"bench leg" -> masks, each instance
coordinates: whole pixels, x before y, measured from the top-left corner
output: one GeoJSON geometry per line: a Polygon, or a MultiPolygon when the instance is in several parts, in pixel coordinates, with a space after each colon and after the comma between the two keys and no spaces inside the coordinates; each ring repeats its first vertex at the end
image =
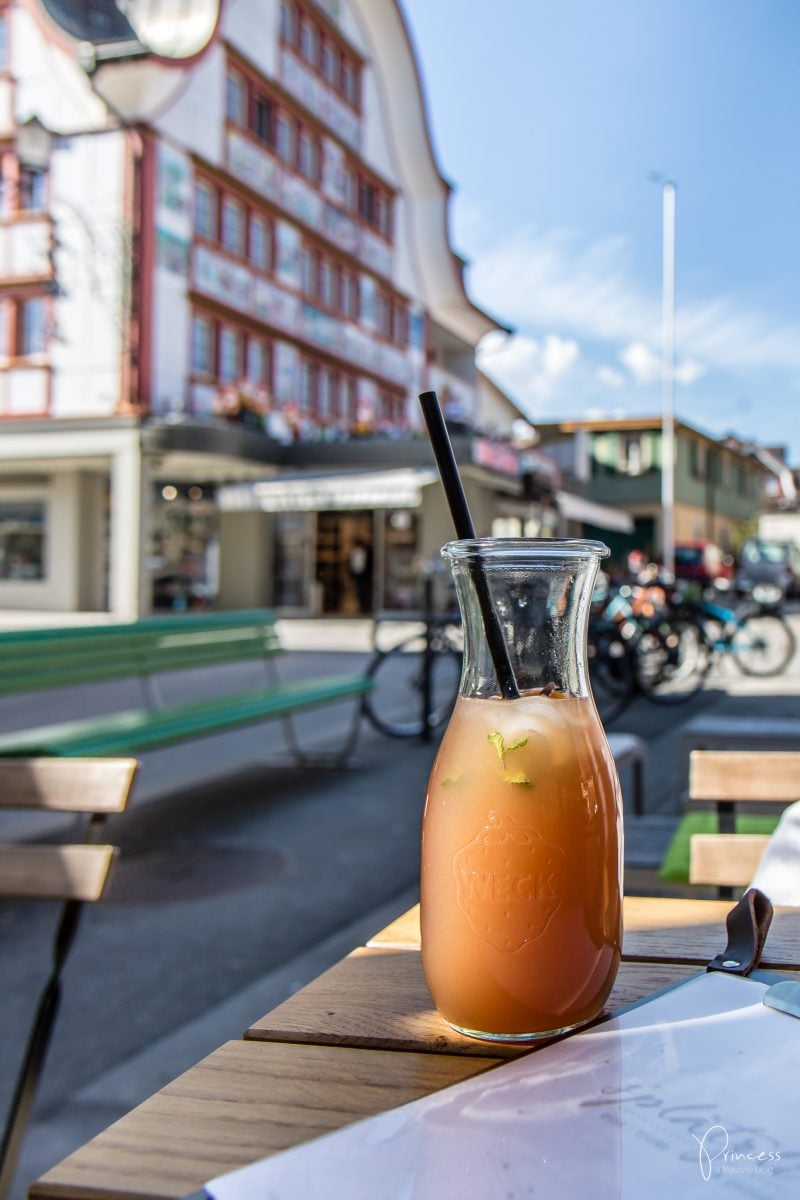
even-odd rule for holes
{"type": "Polygon", "coordinates": [[[309,754],[302,750],[295,731],[292,716],[283,716],[282,721],[286,742],[290,752],[297,764],[306,767],[315,767],[332,768],[345,766],[354,752],[360,729],[362,710],[361,698],[357,696],[349,729],[339,752],[316,754],[309,754]]]}
{"type": "Polygon", "coordinates": [[[633,802],[634,816],[644,816],[644,759],[641,757],[636,757],[633,761],[632,771],[633,791],[633,802]]]}
{"type": "Polygon", "coordinates": [[[64,906],[54,942],[54,959],[52,972],[42,992],[23,1060],[21,1065],[0,1146],[0,1200],[5,1200],[10,1191],[40,1077],[47,1053],[61,998],[61,972],[75,936],[82,909],[82,903],[70,901],[64,906]]]}

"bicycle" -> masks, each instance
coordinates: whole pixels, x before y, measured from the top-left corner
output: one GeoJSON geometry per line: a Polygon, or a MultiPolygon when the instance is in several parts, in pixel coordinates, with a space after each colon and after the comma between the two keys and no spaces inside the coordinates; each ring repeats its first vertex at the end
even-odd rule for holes
{"type": "Polygon", "coordinates": [[[729,654],[738,670],[747,675],[758,677],[772,677],[784,671],[796,653],[796,640],[792,630],[781,613],[752,600],[741,603],[733,609],[704,595],[698,599],[680,598],[680,609],[701,634],[708,656],[707,672],[714,657],[729,654]]]}
{"type": "Polygon", "coordinates": [[[375,649],[365,672],[372,680],[372,687],[362,698],[362,712],[379,732],[394,738],[428,737],[449,719],[459,690],[463,652],[463,640],[459,614],[443,613],[423,619],[418,616],[400,618],[421,625],[397,643],[385,649],[377,647],[379,625],[397,619],[376,617],[373,639],[375,649]]]}

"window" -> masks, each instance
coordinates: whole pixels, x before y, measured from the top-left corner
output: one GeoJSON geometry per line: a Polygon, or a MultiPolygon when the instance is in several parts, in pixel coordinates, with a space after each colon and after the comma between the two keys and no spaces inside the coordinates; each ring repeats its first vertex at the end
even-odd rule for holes
{"type": "Polygon", "coordinates": [[[306,16],[301,16],[299,24],[299,47],[301,56],[312,66],[317,67],[319,59],[320,35],[316,26],[306,16]]]}
{"type": "Polygon", "coordinates": [[[334,384],[334,377],[331,371],[324,367],[319,370],[318,414],[322,419],[327,420],[331,417],[334,384]]]}
{"type": "Polygon", "coordinates": [[[8,49],[8,39],[7,16],[3,11],[0,15],[0,70],[4,70],[8,68],[9,64],[8,49]]]}
{"type": "Polygon", "coordinates": [[[283,40],[289,44],[294,44],[297,36],[297,10],[292,0],[282,0],[280,12],[280,35],[283,40]]]}
{"type": "Polygon", "coordinates": [[[274,109],[272,102],[265,97],[260,95],[255,98],[252,109],[251,122],[251,129],[254,135],[261,141],[265,143],[271,143],[273,139],[274,109]]]}
{"type": "Polygon", "coordinates": [[[341,291],[341,308],[346,317],[356,320],[359,314],[359,292],[357,279],[353,272],[346,270],[342,272],[341,291]]]}
{"type": "Polygon", "coordinates": [[[18,193],[18,210],[33,211],[42,211],[46,208],[47,175],[44,170],[36,169],[22,166],[20,170],[18,193]]]}
{"type": "Polygon", "coordinates": [[[315,181],[317,177],[317,148],[315,139],[304,129],[299,135],[298,146],[298,161],[300,172],[311,181],[315,181]]]}
{"type": "Polygon", "coordinates": [[[223,327],[220,337],[219,358],[219,379],[223,382],[233,382],[242,377],[242,336],[240,332],[229,327],[223,327]]]}
{"type": "Polygon", "coordinates": [[[0,580],[40,580],[45,578],[45,505],[43,501],[2,501],[0,505],[0,580]]]}
{"type": "Polygon", "coordinates": [[[328,259],[323,258],[320,263],[319,284],[319,292],[320,298],[325,305],[330,308],[336,307],[336,284],[335,271],[333,265],[328,259]]]}
{"type": "Polygon", "coordinates": [[[253,266],[265,272],[271,270],[272,260],[271,230],[267,221],[261,217],[253,216],[250,222],[249,245],[249,259],[253,266]]]}
{"type": "Polygon", "coordinates": [[[300,391],[300,407],[303,412],[310,412],[314,407],[316,384],[316,369],[314,365],[307,360],[303,360],[301,364],[300,391]]]}
{"type": "Polygon", "coordinates": [[[693,477],[697,479],[703,479],[705,476],[705,452],[704,448],[699,442],[692,440],[689,445],[690,470],[693,477]]]}
{"type": "Polygon", "coordinates": [[[277,134],[276,143],[278,155],[283,161],[293,165],[295,160],[295,145],[296,133],[294,121],[284,113],[279,113],[277,120],[277,134]]]}
{"type": "Polygon", "coordinates": [[[636,436],[621,437],[620,452],[620,471],[631,476],[637,476],[643,473],[644,467],[644,460],[642,438],[636,434],[636,436]]]}
{"type": "Polygon", "coordinates": [[[228,119],[237,125],[243,126],[247,125],[247,86],[243,77],[236,71],[229,71],[226,80],[226,112],[228,119]]]}
{"type": "Polygon", "coordinates": [[[18,353],[24,357],[44,354],[46,347],[46,315],[45,300],[40,297],[24,300],[19,304],[18,313],[18,353]]]}
{"type": "Polygon", "coordinates": [[[355,385],[353,379],[347,376],[341,376],[339,383],[339,415],[341,420],[348,424],[354,422],[356,413],[355,398],[355,385]]]}
{"type": "Polygon", "coordinates": [[[214,372],[214,330],[212,322],[207,318],[196,316],[192,320],[191,343],[191,369],[194,374],[200,375],[213,376],[214,372]]]}
{"type": "Polygon", "coordinates": [[[323,76],[328,84],[332,87],[337,87],[340,77],[340,73],[341,57],[340,53],[330,40],[326,38],[322,44],[322,70],[323,76]]]}
{"type": "Polygon", "coordinates": [[[357,71],[352,62],[345,56],[342,63],[341,79],[342,81],[342,91],[346,100],[354,108],[358,106],[358,76],[357,71]]]}
{"type": "Polygon", "coordinates": [[[195,229],[198,234],[213,241],[216,237],[217,211],[217,201],[216,190],[211,185],[204,182],[198,182],[195,188],[195,210],[194,215],[195,229]]]}
{"type": "Polygon", "coordinates": [[[319,255],[314,251],[304,247],[300,255],[301,274],[301,289],[307,296],[317,296],[317,275],[319,255]]]}
{"type": "Polygon", "coordinates": [[[392,307],[392,317],[391,340],[397,345],[401,347],[407,346],[408,342],[408,314],[405,306],[395,302],[392,307]]]}
{"type": "Polygon", "coordinates": [[[349,212],[357,209],[357,203],[358,189],[356,175],[353,169],[349,166],[344,168],[343,189],[345,200],[345,206],[349,212]]]}
{"type": "Polygon", "coordinates": [[[248,341],[247,352],[247,362],[246,375],[249,382],[261,384],[267,383],[269,379],[269,358],[267,346],[262,340],[250,336],[248,341]]]}
{"type": "Polygon", "coordinates": [[[229,252],[239,255],[244,255],[245,239],[245,214],[243,206],[229,197],[225,197],[222,204],[221,215],[221,243],[229,252]]]}

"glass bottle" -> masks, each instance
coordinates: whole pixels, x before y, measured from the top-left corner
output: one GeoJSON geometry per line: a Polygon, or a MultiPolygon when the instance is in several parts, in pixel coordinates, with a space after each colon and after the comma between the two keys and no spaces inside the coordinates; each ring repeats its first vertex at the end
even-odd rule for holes
{"type": "Polygon", "coordinates": [[[572,1029],[597,1017],[610,991],[620,962],[622,931],[622,802],[616,768],[590,691],[586,658],[589,605],[598,565],[608,548],[595,541],[532,539],[478,539],[450,542],[442,552],[450,562],[463,621],[465,648],[460,693],[430,776],[422,827],[421,898],[422,958],[429,989],[440,1015],[462,1033],[495,1040],[527,1041],[572,1029]],[[508,653],[505,665],[498,658],[498,635],[508,653]],[[486,636],[487,622],[493,623],[494,639],[486,636]]]}

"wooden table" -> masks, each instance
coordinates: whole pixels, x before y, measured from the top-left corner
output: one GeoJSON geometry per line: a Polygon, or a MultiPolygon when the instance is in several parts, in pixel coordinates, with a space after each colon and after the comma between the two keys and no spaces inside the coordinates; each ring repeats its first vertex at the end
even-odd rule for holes
{"type": "MultiPolygon", "coordinates": [[[[420,967],[418,911],[415,907],[248,1029],[243,1040],[228,1042],[35,1182],[29,1195],[37,1200],[140,1200],[145,1197],[172,1200],[189,1195],[215,1176],[344,1125],[417,1098],[488,1069],[506,1059],[534,1050],[499,1046],[466,1038],[450,1029],[434,1010],[420,967]]],[[[607,1007],[609,1011],[697,973],[725,944],[725,918],[731,902],[633,898],[626,900],[623,962],[607,1007]]],[[[800,908],[776,911],[762,965],[800,974],[800,908]]]]}

